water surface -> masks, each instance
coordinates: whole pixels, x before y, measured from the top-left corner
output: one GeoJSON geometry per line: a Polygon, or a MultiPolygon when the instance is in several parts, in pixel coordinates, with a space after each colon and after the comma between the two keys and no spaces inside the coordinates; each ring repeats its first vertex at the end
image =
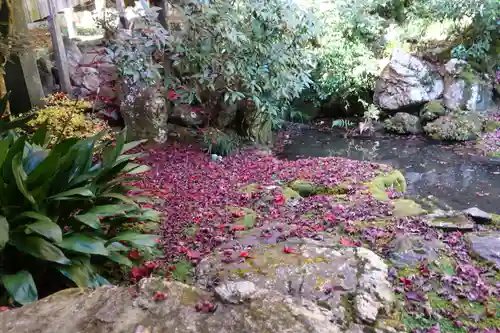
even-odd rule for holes
{"type": "Polygon", "coordinates": [[[500,162],[483,157],[473,155],[456,145],[443,145],[431,142],[422,138],[410,139],[403,137],[379,138],[346,138],[335,136],[330,133],[307,129],[302,129],[299,134],[295,134],[288,139],[280,156],[289,159],[296,159],[302,157],[340,156],[352,159],[370,161],[392,165],[403,172],[408,184],[407,195],[418,198],[426,198],[433,195],[442,204],[442,208],[464,209],[475,206],[490,212],[500,214],[500,162]]]}

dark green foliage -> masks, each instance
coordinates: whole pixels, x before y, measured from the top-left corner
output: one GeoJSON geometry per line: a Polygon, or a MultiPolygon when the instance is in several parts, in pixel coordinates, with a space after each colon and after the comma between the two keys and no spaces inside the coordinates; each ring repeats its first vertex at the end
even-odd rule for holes
{"type": "Polygon", "coordinates": [[[36,300],[38,296],[36,284],[43,284],[45,293],[49,282],[51,291],[73,284],[83,288],[100,286],[109,283],[99,273],[99,267],[108,261],[131,266],[126,254],[133,248],[154,248],[156,236],[135,233],[130,231],[121,232],[123,225],[131,222],[158,221],[158,215],[150,209],[141,208],[132,197],[126,195],[132,189],[127,185],[133,175],[148,171],[147,167],[130,161],[141,155],[125,153],[142,142],[125,143],[125,131],[118,135],[115,145],[102,148],[95,147],[102,134],[85,140],[67,139],[49,149],[44,146],[47,132],[41,129],[30,140],[25,137],[0,139],[0,275],[5,289],[18,304],[25,304],[36,300]]]}
{"type": "Polygon", "coordinates": [[[30,114],[26,116],[20,117],[14,120],[12,120],[9,113],[7,112],[8,108],[7,107],[10,95],[10,93],[5,94],[0,100],[0,138],[4,137],[8,134],[10,130],[27,127],[27,123],[36,115],[34,114],[30,114]]]}

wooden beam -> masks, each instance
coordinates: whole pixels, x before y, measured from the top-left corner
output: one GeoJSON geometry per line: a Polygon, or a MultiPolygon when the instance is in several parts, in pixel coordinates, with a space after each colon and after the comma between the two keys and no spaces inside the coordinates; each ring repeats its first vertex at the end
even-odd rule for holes
{"type": "Polygon", "coordinates": [[[48,0],[49,15],[48,18],[48,25],[52,40],[53,48],[54,53],[56,62],[56,67],[58,71],[61,90],[66,93],[71,93],[72,89],[69,72],[69,67],[60,27],[56,18],[57,12],[54,0],[48,0]]]}
{"type": "Polygon", "coordinates": [[[126,8],[124,0],[115,0],[116,2],[116,8],[118,12],[119,16],[119,21],[122,27],[122,28],[127,29],[128,27],[128,22],[126,18],[125,12],[125,8],[126,8]]]}
{"type": "MultiPolygon", "coordinates": [[[[19,55],[19,58],[24,78],[30,101],[32,107],[36,106],[41,107],[44,105],[43,98],[45,97],[38,69],[36,54],[34,50],[30,49],[19,55]]],[[[13,34],[27,34],[29,33],[27,25],[27,12],[23,2],[19,1],[13,5],[13,13],[14,19],[13,34]]]]}
{"type": "Polygon", "coordinates": [[[68,36],[71,39],[76,37],[77,36],[75,27],[74,18],[74,14],[73,7],[69,7],[64,9],[64,15],[66,23],[67,28],[68,36]]]}

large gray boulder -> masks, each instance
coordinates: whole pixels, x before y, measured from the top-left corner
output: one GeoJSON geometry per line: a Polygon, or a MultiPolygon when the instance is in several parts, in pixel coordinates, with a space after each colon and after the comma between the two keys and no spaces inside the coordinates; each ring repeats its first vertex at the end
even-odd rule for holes
{"type": "Polygon", "coordinates": [[[444,105],[449,109],[453,111],[462,110],[477,112],[484,112],[489,110],[494,106],[493,95],[493,87],[487,82],[481,79],[468,65],[465,61],[455,59],[451,59],[445,66],[446,73],[445,78],[443,101],[444,105]]]}
{"type": "Polygon", "coordinates": [[[367,327],[375,324],[380,317],[390,312],[394,302],[394,295],[388,279],[388,267],[380,257],[368,249],[362,248],[339,246],[338,242],[325,236],[323,240],[317,241],[310,239],[290,239],[282,243],[275,243],[274,231],[270,231],[264,237],[252,230],[237,241],[223,247],[213,255],[203,260],[197,267],[196,282],[201,288],[209,290],[225,284],[246,281],[251,282],[259,289],[273,290],[297,299],[306,299],[326,310],[338,332],[345,332],[356,327],[367,327]],[[251,250],[242,257],[239,248],[245,248],[251,245],[251,250]]]}
{"type": "MultiPolygon", "coordinates": [[[[362,325],[353,325],[351,329],[345,331],[331,321],[330,311],[309,300],[294,297],[280,293],[275,290],[260,289],[248,282],[244,284],[233,284],[222,289],[227,293],[219,292],[218,295],[238,294],[245,293],[245,298],[226,302],[215,301],[212,294],[190,286],[175,282],[170,282],[160,278],[143,279],[136,287],[104,287],[94,290],[70,289],[62,291],[37,302],[18,309],[0,313],[0,332],[5,333],[51,333],[58,332],[99,333],[165,333],[169,332],[184,333],[239,333],[243,332],[262,333],[272,332],[295,333],[363,333],[362,325]]],[[[385,332],[380,329],[375,332],[385,332]]]]}
{"type": "Polygon", "coordinates": [[[393,53],[388,65],[383,69],[377,82],[374,94],[374,100],[382,109],[389,110],[396,110],[409,106],[421,104],[437,99],[443,94],[444,84],[443,80],[439,73],[429,64],[397,48],[393,53]]]}

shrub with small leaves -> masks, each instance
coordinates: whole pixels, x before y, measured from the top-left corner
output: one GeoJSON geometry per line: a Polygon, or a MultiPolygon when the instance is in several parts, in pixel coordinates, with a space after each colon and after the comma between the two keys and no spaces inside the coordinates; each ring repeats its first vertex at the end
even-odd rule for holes
{"type": "Polygon", "coordinates": [[[167,75],[165,80],[166,88],[173,90],[180,95],[180,100],[184,103],[191,104],[195,102],[210,106],[215,110],[223,103],[230,105],[240,104],[245,111],[245,124],[249,129],[246,134],[255,141],[263,144],[271,130],[270,124],[283,117],[282,105],[290,102],[312,83],[309,72],[316,66],[311,47],[317,36],[319,25],[311,12],[304,10],[293,1],[271,0],[232,1],[222,0],[195,8],[173,5],[182,19],[183,30],[178,33],[173,33],[168,42],[175,75],[167,75]]]}
{"type": "Polygon", "coordinates": [[[159,214],[150,208],[142,207],[138,198],[127,195],[133,188],[127,185],[135,176],[150,169],[145,166],[132,162],[139,154],[125,154],[143,142],[126,143],[125,130],[119,134],[114,145],[97,150],[96,144],[102,135],[82,140],[75,138],[66,139],[50,148],[45,148],[46,132],[42,127],[30,138],[25,136],[0,140],[0,270],[0,278],[3,286],[0,290],[0,295],[7,292],[17,304],[23,305],[37,300],[39,294],[47,294],[47,285],[51,286],[49,292],[73,285],[83,288],[93,288],[109,283],[100,273],[109,260],[132,268],[134,262],[126,255],[135,248],[143,251],[156,246],[156,235],[141,234],[131,231],[123,231],[123,226],[131,223],[158,222],[159,214]],[[44,289],[38,289],[37,285],[42,285],[44,289]]]}
{"type": "Polygon", "coordinates": [[[239,147],[241,143],[240,138],[236,132],[230,130],[222,131],[215,128],[209,128],[204,130],[202,135],[204,144],[209,154],[215,154],[221,156],[227,156],[235,152],[239,147]]]}
{"type": "Polygon", "coordinates": [[[91,107],[88,102],[80,100],[72,100],[66,95],[62,93],[58,93],[48,96],[45,100],[46,106],[36,111],[36,116],[27,123],[36,129],[42,126],[46,126],[50,134],[50,142],[54,143],[60,140],[73,137],[82,138],[87,138],[95,135],[103,131],[110,131],[109,125],[104,121],[86,112],[91,107]]]}

